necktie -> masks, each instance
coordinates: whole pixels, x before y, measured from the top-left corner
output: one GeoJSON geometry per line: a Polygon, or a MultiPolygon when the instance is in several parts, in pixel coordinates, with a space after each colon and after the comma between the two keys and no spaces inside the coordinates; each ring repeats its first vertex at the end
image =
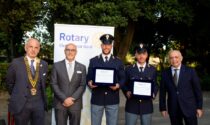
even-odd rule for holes
{"type": "Polygon", "coordinates": [[[143,73],[143,67],[139,67],[141,73],[142,71],[143,73]]]}
{"type": "Polygon", "coordinates": [[[31,60],[31,65],[30,66],[32,77],[36,76],[35,75],[35,69],[33,63],[34,65],[34,60],[31,60]]]}
{"type": "Polygon", "coordinates": [[[72,76],[74,71],[72,63],[69,63],[69,71],[68,76],[69,74],[69,79],[71,82],[72,76]]]}
{"type": "Polygon", "coordinates": [[[105,56],[105,62],[108,62],[108,58],[109,57],[105,56]]]}
{"type": "Polygon", "coordinates": [[[178,75],[177,70],[179,69],[174,69],[174,73],[173,78],[174,83],[177,87],[178,83],[178,75]]]}

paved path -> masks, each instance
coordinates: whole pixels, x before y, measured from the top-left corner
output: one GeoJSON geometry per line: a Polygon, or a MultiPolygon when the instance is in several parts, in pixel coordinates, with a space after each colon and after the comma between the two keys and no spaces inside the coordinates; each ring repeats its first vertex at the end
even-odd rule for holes
{"type": "MultiPolygon", "coordinates": [[[[204,98],[204,115],[203,117],[199,119],[199,125],[210,125],[210,92],[203,92],[204,98]]],[[[155,99],[154,102],[154,110],[153,119],[152,121],[153,125],[170,125],[169,122],[169,120],[170,119],[161,117],[161,116],[158,110],[158,99],[155,99]]],[[[0,92],[0,119],[7,119],[7,104],[8,94],[4,92],[0,92]]],[[[119,119],[118,121],[119,125],[125,125],[124,114],[125,99],[121,92],[121,98],[119,114],[119,119]]],[[[50,120],[51,122],[50,116],[51,118],[51,112],[47,112],[49,113],[46,113],[46,125],[50,125],[50,120]]],[[[139,120],[138,121],[138,125],[140,125],[139,120]]]]}

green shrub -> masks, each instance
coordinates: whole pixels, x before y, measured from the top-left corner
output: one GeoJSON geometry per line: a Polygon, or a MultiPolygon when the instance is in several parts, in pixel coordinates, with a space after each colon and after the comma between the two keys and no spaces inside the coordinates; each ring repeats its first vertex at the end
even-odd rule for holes
{"type": "Polygon", "coordinates": [[[205,74],[207,75],[204,75],[200,77],[201,81],[201,84],[202,90],[209,91],[210,89],[210,74],[205,74]]]}
{"type": "Polygon", "coordinates": [[[6,90],[5,81],[6,74],[9,64],[7,63],[0,63],[0,90],[6,90]]]}
{"type": "MultiPolygon", "coordinates": [[[[48,66],[48,74],[46,84],[46,92],[48,100],[48,109],[51,109],[52,108],[52,104],[53,94],[50,84],[50,79],[51,67],[53,66],[49,65],[48,66]]],[[[5,78],[6,74],[9,64],[7,63],[0,63],[0,92],[1,90],[6,91],[7,89],[6,90],[5,78]]]]}

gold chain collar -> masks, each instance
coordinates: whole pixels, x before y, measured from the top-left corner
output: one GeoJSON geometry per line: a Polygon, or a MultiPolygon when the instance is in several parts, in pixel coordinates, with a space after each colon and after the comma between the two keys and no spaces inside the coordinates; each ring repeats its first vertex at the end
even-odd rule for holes
{"type": "Polygon", "coordinates": [[[35,78],[32,77],[32,75],[29,64],[27,57],[24,57],[24,61],[26,66],[27,73],[29,80],[29,81],[33,88],[35,88],[39,77],[40,63],[40,59],[38,58],[36,58],[36,65],[35,78]]]}

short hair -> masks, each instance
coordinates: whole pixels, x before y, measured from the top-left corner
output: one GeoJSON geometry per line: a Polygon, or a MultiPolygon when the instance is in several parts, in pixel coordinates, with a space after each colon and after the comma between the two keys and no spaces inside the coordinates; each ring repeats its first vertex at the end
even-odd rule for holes
{"type": "Polygon", "coordinates": [[[33,37],[29,38],[26,42],[25,45],[26,47],[28,43],[32,40],[34,40],[38,42],[40,47],[41,45],[40,41],[36,38],[31,38],[33,37]]]}
{"type": "Polygon", "coordinates": [[[74,46],[76,49],[77,51],[77,46],[73,43],[69,43],[65,45],[65,49],[70,45],[74,46]]]}
{"type": "Polygon", "coordinates": [[[173,50],[173,49],[169,51],[167,57],[168,61],[170,58],[171,53],[175,52],[178,53],[178,54],[182,61],[183,57],[180,51],[181,50],[173,50]]]}

